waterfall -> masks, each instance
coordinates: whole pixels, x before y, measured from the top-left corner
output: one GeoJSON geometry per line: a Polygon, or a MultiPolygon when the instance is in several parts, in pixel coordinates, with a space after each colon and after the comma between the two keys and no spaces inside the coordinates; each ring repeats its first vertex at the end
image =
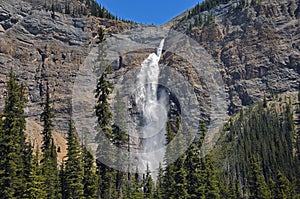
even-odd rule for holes
{"type": "Polygon", "coordinates": [[[159,163],[163,161],[164,155],[161,151],[155,151],[164,147],[165,143],[165,135],[166,123],[168,118],[167,114],[168,96],[166,92],[158,90],[160,69],[159,68],[159,62],[162,52],[164,44],[164,38],[160,43],[156,53],[150,54],[147,59],[144,60],[141,65],[141,69],[137,77],[137,89],[135,99],[135,101],[138,111],[141,115],[140,117],[141,119],[139,131],[139,135],[141,140],[142,153],[138,156],[140,167],[146,169],[148,163],[148,165],[153,174],[158,169],[159,163]]]}

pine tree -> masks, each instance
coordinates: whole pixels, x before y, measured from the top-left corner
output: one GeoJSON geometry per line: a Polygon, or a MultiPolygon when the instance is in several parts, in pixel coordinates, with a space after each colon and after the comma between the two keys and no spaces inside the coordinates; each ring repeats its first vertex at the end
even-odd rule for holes
{"type": "Polygon", "coordinates": [[[96,94],[95,96],[97,100],[95,108],[96,115],[98,119],[98,126],[102,132],[103,133],[112,141],[113,139],[111,127],[112,114],[110,110],[109,97],[113,90],[113,85],[107,80],[108,76],[108,75],[112,73],[112,69],[109,65],[103,72],[98,80],[97,86],[96,89],[96,94]]]}
{"type": "Polygon", "coordinates": [[[185,162],[185,168],[187,172],[187,178],[188,184],[187,189],[189,196],[190,199],[203,198],[205,197],[205,179],[204,181],[205,176],[203,170],[203,159],[200,158],[200,149],[202,145],[204,137],[206,132],[206,128],[204,123],[202,123],[201,128],[201,134],[198,140],[197,140],[189,146],[187,153],[187,156],[185,162]]]}
{"type": "Polygon", "coordinates": [[[251,181],[249,182],[250,190],[250,198],[257,199],[266,199],[271,198],[271,194],[268,186],[266,183],[264,176],[262,174],[262,170],[259,164],[259,163],[254,161],[252,164],[252,172],[251,181]]]}
{"type": "Polygon", "coordinates": [[[16,77],[11,68],[9,79],[7,83],[7,97],[5,101],[4,111],[1,117],[0,136],[0,196],[3,198],[21,198],[25,190],[26,180],[25,163],[27,150],[28,148],[26,145],[24,132],[26,123],[24,113],[25,103],[24,90],[23,85],[18,84],[16,81],[16,77]]]}
{"type": "Polygon", "coordinates": [[[101,26],[98,30],[97,35],[98,33],[98,41],[97,39],[96,44],[99,44],[105,41],[104,35],[105,37],[104,30],[101,26]]]}
{"type": "Polygon", "coordinates": [[[42,114],[43,122],[43,126],[44,128],[42,133],[43,139],[42,150],[43,154],[41,162],[42,173],[44,176],[46,188],[47,198],[50,199],[56,199],[61,197],[60,193],[59,192],[60,189],[57,162],[57,156],[56,149],[52,135],[52,112],[50,104],[50,96],[48,83],[47,82],[46,98],[44,106],[44,110],[42,114]]]}
{"type": "Polygon", "coordinates": [[[144,185],[143,189],[144,193],[145,199],[154,199],[154,183],[152,178],[150,168],[149,170],[149,166],[147,163],[147,166],[144,185]]]}
{"type": "Polygon", "coordinates": [[[200,158],[199,149],[194,142],[189,148],[187,152],[187,155],[185,163],[185,168],[187,172],[187,178],[188,184],[187,189],[189,196],[189,198],[194,199],[201,198],[201,196],[204,196],[204,176],[201,169],[201,162],[200,158]]]}
{"type": "Polygon", "coordinates": [[[144,193],[142,189],[143,184],[140,179],[140,175],[137,167],[134,174],[134,172],[133,171],[134,175],[134,176],[131,181],[131,185],[129,190],[130,192],[128,193],[129,197],[127,198],[133,199],[137,199],[144,198],[144,193]]]}
{"type": "Polygon", "coordinates": [[[94,199],[98,198],[98,180],[96,172],[96,169],[94,165],[94,159],[93,155],[89,152],[87,148],[84,147],[83,150],[83,158],[84,176],[83,180],[84,190],[84,197],[87,199],[94,199]]]}
{"type": "Polygon", "coordinates": [[[186,171],[184,167],[185,155],[184,155],[183,146],[183,134],[179,117],[177,117],[175,131],[177,135],[175,140],[171,141],[172,137],[174,134],[171,129],[171,125],[167,123],[167,143],[169,142],[166,153],[166,170],[164,180],[164,185],[165,193],[164,197],[167,198],[174,198],[183,199],[188,198],[188,195],[186,187],[187,187],[186,175],[186,171]],[[183,154],[179,157],[172,163],[171,161],[176,157],[175,155],[176,153],[181,154],[183,154]]]}
{"type": "Polygon", "coordinates": [[[163,179],[164,173],[161,163],[159,165],[158,174],[156,182],[155,190],[154,194],[154,198],[159,199],[163,199],[163,179]]]}
{"type": "Polygon", "coordinates": [[[46,198],[45,183],[44,185],[45,180],[43,174],[42,176],[41,168],[39,162],[39,147],[37,147],[35,154],[32,161],[32,165],[30,168],[30,174],[26,188],[25,194],[24,195],[24,199],[39,199],[46,198]]]}
{"type": "Polygon", "coordinates": [[[219,186],[216,175],[216,172],[212,158],[209,154],[204,157],[201,157],[201,149],[207,129],[203,121],[200,126],[200,130],[201,134],[199,138],[190,146],[187,152],[187,156],[185,162],[185,166],[187,173],[187,181],[189,182],[187,187],[189,198],[220,198],[220,193],[219,186]]]}
{"type": "Polygon", "coordinates": [[[175,134],[172,130],[170,121],[167,122],[166,133],[166,139],[167,147],[164,160],[165,168],[164,175],[162,179],[162,186],[163,198],[168,198],[171,196],[175,182],[174,169],[175,169],[174,165],[172,161],[172,157],[174,157],[175,148],[174,143],[172,140],[175,136],[175,134]]]}
{"type": "Polygon", "coordinates": [[[279,171],[278,171],[275,183],[274,192],[273,198],[276,199],[285,199],[290,198],[290,191],[291,184],[289,180],[279,171]]]}
{"type": "Polygon", "coordinates": [[[62,163],[60,167],[59,174],[60,184],[60,188],[61,198],[63,199],[67,198],[66,195],[67,195],[66,191],[67,193],[66,187],[65,172],[65,163],[63,160],[62,163]]]}
{"type": "Polygon", "coordinates": [[[218,183],[216,175],[216,171],[214,167],[214,162],[213,164],[212,158],[210,155],[206,155],[205,157],[206,171],[207,175],[206,184],[206,198],[219,199],[220,197],[219,183],[218,183]]]}
{"type": "Polygon", "coordinates": [[[65,191],[66,189],[65,195],[66,199],[70,198],[77,199],[83,199],[84,197],[84,190],[83,179],[84,177],[81,152],[78,140],[76,136],[75,137],[74,129],[71,121],[70,120],[69,125],[69,130],[67,140],[67,159],[65,165],[64,177],[65,185],[65,191]]]}
{"type": "Polygon", "coordinates": [[[105,165],[103,162],[99,162],[97,165],[99,173],[99,180],[100,194],[101,198],[114,198],[116,194],[116,186],[114,186],[116,183],[116,172],[111,166],[115,165],[116,161],[114,157],[116,152],[111,145],[115,139],[112,128],[111,122],[112,118],[112,114],[110,110],[109,98],[109,94],[111,94],[113,87],[111,83],[107,79],[108,74],[111,72],[111,67],[108,67],[103,73],[99,79],[97,84],[96,93],[97,103],[95,107],[96,115],[98,119],[98,123],[99,131],[97,138],[101,144],[97,149],[97,157],[102,160],[106,160],[105,165]]]}

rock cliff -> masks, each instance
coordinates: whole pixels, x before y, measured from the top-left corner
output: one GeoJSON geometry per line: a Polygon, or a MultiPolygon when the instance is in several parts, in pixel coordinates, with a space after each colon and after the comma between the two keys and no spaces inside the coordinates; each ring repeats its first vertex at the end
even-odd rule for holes
{"type": "MultiPolygon", "coordinates": [[[[89,51],[90,46],[94,44],[97,37],[97,32],[101,25],[108,34],[116,33],[129,28],[133,25],[122,21],[112,20],[85,15],[80,15],[64,14],[60,12],[55,12],[53,18],[52,11],[45,8],[41,1],[29,0],[23,0],[9,1],[1,0],[0,4],[0,108],[4,105],[6,77],[11,67],[17,74],[20,81],[26,83],[28,102],[26,111],[27,119],[40,123],[40,116],[42,109],[41,104],[44,98],[46,81],[50,82],[49,83],[54,113],[54,129],[62,133],[66,132],[67,124],[71,114],[71,98],[73,85],[78,70],[89,51]]],[[[72,5],[76,5],[81,2],[76,0],[68,2],[72,5]]],[[[64,1],[57,1],[57,5],[63,4],[64,1]]]]}
{"type": "Polygon", "coordinates": [[[249,105],[262,99],[264,95],[269,95],[272,93],[281,93],[298,89],[300,80],[300,9],[300,2],[296,0],[272,0],[270,1],[231,1],[226,4],[221,4],[210,10],[201,12],[195,15],[190,13],[180,18],[175,19],[167,24],[173,26],[176,30],[183,31],[199,42],[213,56],[215,60],[221,67],[220,71],[227,86],[231,102],[229,110],[232,113],[241,107],[249,105]]]}
{"type": "MultiPolygon", "coordinates": [[[[204,11],[197,15],[189,16],[188,12],[167,23],[164,28],[173,28],[178,31],[183,32],[198,42],[214,60],[224,81],[229,101],[227,106],[229,113],[233,113],[243,106],[249,105],[262,99],[264,95],[269,95],[273,93],[281,93],[298,89],[300,81],[300,2],[296,0],[273,0],[240,6],[234,1],[220,5],[208,11],[204,11]],[[213,16],[209,22],[200,24],[195,21],[198,16],[213,16]]],[[[26,110],[27,120],[40,124],[41,103],[44,99],[46,80],[50,86],[54,112],[54,129],[62,134],[66,132],[68,121],[72,112],[71,104],[73,85],[78,73],[90,51],[95,45],[97,38],[97,32],[100,26],[104,27],[108,37],[123,31],[140,25],[85,15],[79,15],[65,14],[58,12],[53,13],[38,1],[34,0],[20,0],[10,1],[0,0],[0,106],[4,106],[6,76],[12,67],[18,76],[20,81],[26,84],[29,102],[26,110]]],[[[200,105],[201,117],[208,119],[209,104],[208,106],[209,89],[198,76],[197,72],[189,65],[187,61],[169,52],[164,52],[162,63],[174,68],[190,81],[194,88],[200,105]]],[[[153,49],[145,49],[141,51],[132,51],[121,56],[116,68],[118,72],[126,71],[139,65],[153,49]]],[[[74,5],[81,5],[79,1],[72,0],[74,5]]],[[[135,40],[130,36],[125,38],[135,40]]]]}

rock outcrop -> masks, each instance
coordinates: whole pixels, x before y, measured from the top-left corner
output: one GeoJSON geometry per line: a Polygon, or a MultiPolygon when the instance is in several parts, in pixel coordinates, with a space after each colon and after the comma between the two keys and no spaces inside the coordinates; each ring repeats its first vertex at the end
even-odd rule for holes
{"type": "Polygon", "coordinates": [[[202,17],[207,16],[212,14],[215,18],[207,24],[194,26],[195,20],[199,15],[183,20],[177,19],[173,21],[175,29],[185,32],[200,43],[213,56],[215,60],[220,66],[220,72],[223,73],[223,78],[226,83],[230,97],[231,103],[230,111],[234,112],[243,106],[249,105],[262,99],[264,95],[268,95],[272,93],[280,93],[288,91],[293,91],[299,89],[300,76],[300,3],[296,0],[274,0],[270,1],[263,1],[254,5],[249,3],[243,6],[236,5],[236,1],[232,1],[225,5],[220,5],[208,12],[201,13],[202,17]]]}
{"type": "MultiPolygon", "coordinates": [[[[26,87],[28,100],[26,111],[26,117],[40,125],[40,116],[42,109],[41,102],[42,104],[45,94],[46,80],[49,84],[54,114],[54,129],[58,132],[65,133],[67,129],[69,120],[71,113],[71,101],[73,84],[79,69],[88,53],[90,48],[97,39],[97,32],[101,25],[108,34],[118,33],[123,30],[130,28],[132,24],[90,16],[73,17],[72,15],[55,12],[54,18],[51,11],[44,8],[43,5],[44,1],[26,0],[22,0],[10,1],[0,0],[0,101],[0,109],[4,105],[6,77],[11,67],[16,73],[20,82],[24,82],[26,87]]],[[[74,0],[75,3],[80,1],[74,0]]],[[[63,0],[58,2],[64,3],[63,0]]]]}
{"type": "MultiPolygon", "coordinates": [[[[232,2],[217,7],[210,12],[215,16],[213,22],[203,25],[189,28],[190,24],[194,24],[195,16],[188,19],[183,19],[179,17],[165,25],[165,27],[173,26],[177,31],[184,32],[189,36],[197,41],[214,60],[222,77],[230,103],[224,102],[223,106],[228,106],[229,113],[233,113],[243,106],[249,105],[262,99],[264,95],[289,91],[294,91],[299,88],[300,78],[300,3],[295,0],[272,0],[239,8],[232,2]]],[[[0,0],[0,109],[4,105],[6,77],[11,67],[17,74],[20,81],[25,83],[27,89],[28,105],[26,111],[27,119],[40,125],[41,104],[44,98],[46,81],[49,83],[54,114],[54,129],[62,134],[66,132],[68,121],[72,112],[72,94],[74,82],[90,51],[96,46],[97,32],[100,26],[104,27],[108,37],[114,37],[115,34],[140,25],[88,16],[72,17],[72,15],[56,12],[53,17],[51,10],[44,9],[40,2],[36,0],[20,0],[10,1],[0,0]]],[[[192,85],[200,106],[201,117],[209,120],[210,102],[209,86],[199,77],[199,73],[190,64],[196,57],[185,60],[181,57],[171,52],[163,52],[162,64],[170,66],[181,74],[192,85]]],[[[133,68],[139,67],[141,62],[153,51],[153,47],[139,51],[130,49],[115,62],[116,75],[126,72],[133,68]]],[[[125,39],[134,41],[136,39],[127,35],[125,39]]],[[[72,0],[77,4],[78,0],[72,0]]],[[[204,11],[204,15],[209,13],[204,11]]]]}

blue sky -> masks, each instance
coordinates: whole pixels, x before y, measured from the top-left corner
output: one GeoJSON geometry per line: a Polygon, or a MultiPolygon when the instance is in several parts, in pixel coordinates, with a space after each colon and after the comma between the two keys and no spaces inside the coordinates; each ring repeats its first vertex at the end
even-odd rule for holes
{"type": "Polygon", "coordinates": [[[165,23],[176,16],[189,9],[196,5],[197,3],[203,0],[97,0],[99,4],[103,5],[107,9],[113,14],[119,17],[141,23],[150,24],[161,25],[165,23]]]}

